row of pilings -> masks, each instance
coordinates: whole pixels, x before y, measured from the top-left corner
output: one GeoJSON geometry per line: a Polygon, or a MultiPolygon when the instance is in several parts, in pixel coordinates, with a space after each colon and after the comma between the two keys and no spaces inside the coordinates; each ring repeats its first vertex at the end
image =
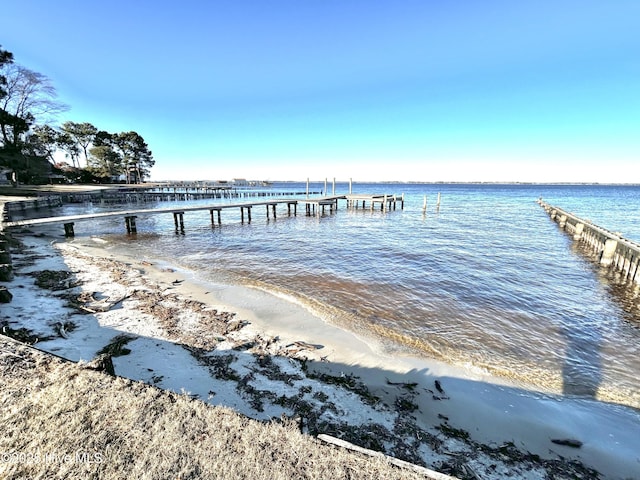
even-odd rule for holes
{"type": "MultiPolygon", "coordinates": [[[[160,189],[156,188],[145,190],[100,190],[80,193],[76,192],[61,192],[55,195],[43,195],[32,198],[6,202],[4,212],[1,220],[10,221],[14,214],[25,215],[27,211],[36,211],[46,208],[60,207],[64,204],[91,203],[103,206],[108,205],[116,205],[186,201],[208,199],[265,198],[279,196],[302,196],[307,194],[303,191],[280,192],[276,191],[216,189],[202,190],[197,192],[191,191],[180,191],[174,187],[160,189]]],[[[322,194],[321,190],[308,193],[315,195],[322,194]]]]}
{"type": "Polygon", "coordinates": [[[572,236],[573,240],[583,244],[594,253],[600,265],[613,269],[621,274],[623,279],[632,283],[640,284],[640,244],[624,238],[619,234],[600,227],[587,220],[582,219],[557,207],[550,205],[539,198],[538,202],[558,225],[563,230],[572,236]]]}
{"type": "MultiPolygon", "coordinates": [[[[12,302],[12,294],[3,283],[12,280],[13,276],[13,270],[11,253],[10,248],[10,238],[7,232],[4,231],[1,220],[0,221],[0,304],[12,302]]],[[[0,219],[5,216],[5,206],[4,202],[0,202],[0,219]]]]}
{"type": "MultiPolygon", "coordinates": [[[[98,203],[102,205],[109,204],[119,204],[186,201],[209,199],[225,199],[258,198],[263,197],[305,195],[305,192],[298,191],[294,192],[289,192],[243,189],[190,189],[173,187],[157,188],[146,189],[133,189],[103,190],[91,192],[77,193],[68,192],[59,194],[63,203],[98,203]]],[[[311,192],[316,195],[322,192],[311,192]]]]}

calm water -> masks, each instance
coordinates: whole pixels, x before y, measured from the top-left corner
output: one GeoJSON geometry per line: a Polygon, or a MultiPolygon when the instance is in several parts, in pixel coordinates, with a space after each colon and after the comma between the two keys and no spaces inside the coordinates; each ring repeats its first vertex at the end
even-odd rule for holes
{"type": "MultiPolygon", "coordinates": [[[[123,235],[123,219],[76,224],[76,235],[98,234],[123,244],[145,257],[162,257],[175,264],[193,270],[200,278],[217,282],[237,282],[292,293],[319,309],[329,321],[381,337],[390,351],[406,350],[532,384],[541,389],[589,397],[640,407],[640,315],[638,289],[622,286],[615,276],[597,267],[549,218],[535,200],[542,196],[546,201],[640,242],[640,186],[626,186],[353,184],[354,193],[405,193],[405,209],[393,211],[347,210],[342,202],[337,213],[320,217],[288,216],[281,206],[276,219],[267,219],[264,208],[253,208],[251,224],[242,224],[236,209],[222,212],[223,227],[210,228],[208,211],[185,214],[186,235],[175,235],[171,214],[138,217],[138,236],[132,240],[123,235]],[[436,193],[441,192],[441,207],[436,211],[436,193]],[[425,194],[428,202],[426,214],[422,209],[425,194]]],[[[348,185],[338,183],[336,193],[347,193],[348,185]]],[[[276,185],[272,188],[292,191],[292,185],[276,185]]],[[[64,207],[65,214],[86,207],[64,207]]],[[[297,184],[293,190],[305,191],[305,184],[297,184]]],[[[322,189],[323,185],[314,184],[312,190],[322,189]]]]}

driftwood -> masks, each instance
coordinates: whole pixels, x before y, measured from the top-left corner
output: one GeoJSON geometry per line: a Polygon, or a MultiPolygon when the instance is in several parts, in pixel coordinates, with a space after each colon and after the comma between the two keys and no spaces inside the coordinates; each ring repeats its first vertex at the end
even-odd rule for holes
{"type": "Polygon", "coordinates": [[[454,477],[417,465],[389,456],[382,453],[361,447],[358,446],[346,441],[325,434],[321,434],[316,437],[322,441],[333,445],[363,454],[368,456],[384,458],[390,463],[394,465],[423,475],[427,478],[433,480],[459,480],[454,477]]]}
{"type": "Polygon", "coordinates": [[[81,304],[77,304],[76,307],[88,313],[94,313],[106,312],[110,310],[118,304],[133,295],[130,293],[111,300],[110,301],[110,297],[100,300],[96,300],[91,297],[92,301],[83,305],[81,304]]]}
{"type": "Polygon", "coordinates": [[[393,382],[386,378],[386,382],[388,385],[397,386],[404,388],[408,390],[413,390],[418,386],[418,382],[393,382]]]}
{"type": "Polygon", "coordinates": [[[552,439],[551,442],[555,444],[566,446],[574,448],[580,448],[583,444],[581,441],[572,439],[552,439]]]}

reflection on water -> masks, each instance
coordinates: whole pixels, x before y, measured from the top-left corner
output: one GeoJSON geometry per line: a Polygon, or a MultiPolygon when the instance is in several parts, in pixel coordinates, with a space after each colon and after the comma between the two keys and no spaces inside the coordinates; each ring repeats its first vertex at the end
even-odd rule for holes
{"type": "Polygon", "coordinates": [[[122,219],[101,220],[86,227],[76,224],[76,233],[89,232],[124,243],[140,257],[160,257],[194,270],[203,280],[257,283],[272,289],[290,293],[325,310],[327,319],[356,330],[364,330],[386,338],[391,349],[410,348],[413,352],[463,365],[471,365],[546,389],[640,406],[640,390],[635,379],[640,368],[638,290],[623,287],[588,259],[534,201],[539,197],[612,230],[623,231],[628,238],[640,239],[640,219],[628,213],[640,211],[640,187],[508,185],[361,185],[359,191],[405,192],[405,209],[385,213],[367,210],[349,211],[341,207],[336,214],[314,217],[281,215],[268,220],[262,209],[255,209],[251,223],[241,224],[237,212],[223,211],[222,227],[211,228],[207,211],[185,215],[185,235],[174,235],[172,215],[138,216],[138,237],[124,237],[122,219]],[[439,212],[434,211],[437,192],[443,196],[439,212]],[[427,213],[422,210],[424,194],[430,198],[427,213]]]}

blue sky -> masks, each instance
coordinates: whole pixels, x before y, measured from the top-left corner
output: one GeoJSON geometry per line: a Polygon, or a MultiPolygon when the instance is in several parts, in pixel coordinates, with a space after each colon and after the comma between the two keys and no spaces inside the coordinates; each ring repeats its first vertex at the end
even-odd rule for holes
{"type": "Polygon", "coordinates": [[[1,5],[0,45],[14,53],[15,62],[49,76],[62,100],[72,108],[58,119],[86,122],[112,132],[135,130],[145,138],[156,158],[151,179],[251,179],[294,180],[334,178],[347,180],[640,182],[640,0],[437,1],[311,0],[283,1],[141,1],[79,2],[68,0],[7,0],[1,5]]]}

